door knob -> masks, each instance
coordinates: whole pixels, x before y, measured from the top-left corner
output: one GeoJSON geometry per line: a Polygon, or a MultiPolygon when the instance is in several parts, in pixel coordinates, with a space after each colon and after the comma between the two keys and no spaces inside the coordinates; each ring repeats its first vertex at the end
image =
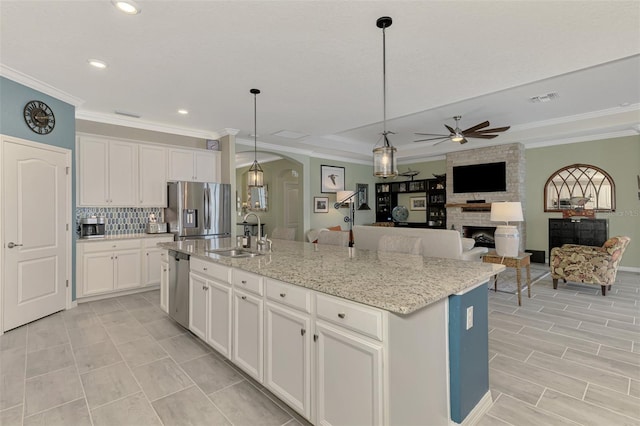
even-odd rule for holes
{"type": "Polygon", "coordinates": [[[23,246],[23,244],[16,244],[12,242],[9,242],[7,245],[8,248],[11,248],[23,246]]]}

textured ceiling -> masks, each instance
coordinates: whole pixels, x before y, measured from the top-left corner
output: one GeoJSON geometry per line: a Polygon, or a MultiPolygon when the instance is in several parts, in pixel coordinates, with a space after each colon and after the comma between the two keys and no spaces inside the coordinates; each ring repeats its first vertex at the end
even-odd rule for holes
{"type": "Polygon", "coordinates": [[[640,2],[636,1],[266,1],[138,1],[143,13],[131,17],[118,12],[109,1],[0,1],[0,70],[5,76],[27,82],[34,81],[79,99],[78,118],[213,138],[229,129],[238,129],[239,143],[253,147],[253,98],[248,89],[255,87],[263,91],[258,97],[258,132],[260,150],[279,149],[324,157],[367,161],[382,129],[382,32],[374,25],[378,16],[392,16],[394,23],[387,31],[387,127],[396,133],[391,139],[404,162],[495,143],[541,144],[638,133],[640,124],[640,2]],[[473,140],[462,147],[451,142],[413,144],[414,132],[442,133],[455,115],[462,115],[463,129],[488,119],[493,126],[513,125],[510,131],[491,141],[473,140]],[[554,91],[561,95],[555,102],[532,104],[528,98],[554,91]],[[102,71],[87,66],[89,57],[106,61],[109,67],[102,71]],[[295,140],[273,135],[283,129],[307,135],[295,140]],[[113,113],[117,110],[139,114],[141,119],[127,119],[113,113]],[[189,109],[189,116],[178,115],[178,108],[189,109]]]}

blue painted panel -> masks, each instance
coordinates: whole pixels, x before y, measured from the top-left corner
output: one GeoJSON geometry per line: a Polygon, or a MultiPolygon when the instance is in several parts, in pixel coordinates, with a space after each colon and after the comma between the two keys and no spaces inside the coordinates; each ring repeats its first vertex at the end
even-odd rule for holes
{"type": "Polygon", "coordinates": [[[449,297],[449,342],[451,419],[457,423],[461,423],[482,398],[489,389],[488,352],[488,298],[487,285],[482,285],[467,293],[459,296],[453,295],[449,297]],[[466,331],[466,312],[468,306],[473,306],[473,327],[466,331]]]}
{"type": "MultiPolygon", "coordinates": [[[[76,229],[75,217],[74,213],[76,204],[75,196],[76,192],[75,137],[75,110],[74,106],[4,77],[0,77],[0,133],[6,135],[64,148],[72,150],[72,204],[71,208],[72,214],[72,230],[76,229]],[[23,111],[25,104],[32,100],[41,100],[53,109],[56,121],[54,130],[48,135],[37,134],[30,130],[23,117],[23,111]]],[[[75,277],[76,265],[75,245],[76,235],[72,231],[72,299],[76,298],[75,277]]]]}

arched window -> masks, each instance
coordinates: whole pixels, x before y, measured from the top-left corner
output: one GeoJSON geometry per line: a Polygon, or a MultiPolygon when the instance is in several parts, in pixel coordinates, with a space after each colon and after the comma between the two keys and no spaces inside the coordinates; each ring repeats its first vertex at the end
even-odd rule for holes
{"type": "Polygon", "coordinates": [[[597,211],[615,211],[615,185],[610,175],[602,169],[591,165],[581,164],[573,164],[557,171],[550,176],[545,185],[544,192],[544,212],[561,212],[562,210],[579,208],[590,209],[597,211]]]}

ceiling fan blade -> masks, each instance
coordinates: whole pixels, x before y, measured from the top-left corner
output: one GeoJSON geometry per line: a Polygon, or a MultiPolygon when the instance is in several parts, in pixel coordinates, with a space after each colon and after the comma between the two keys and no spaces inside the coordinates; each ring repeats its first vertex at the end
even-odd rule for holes
{"type": "Polygon", "coordinates": [[[420,142],[436,140],[445,139],[445,140],[449,138],[446,136],[438,136],[440,137],[428,138],[424,139],[414,140],[414,142],[420,142]]]}
{"type": "Polygon", "coordinates": [[[459,142],[462,146],[462,144],[465,144],[469,141],[465,138],[464,138],[459,142]]]}
{"type": "Polygon", "coordinates": [[[482,128],[487,127],[490,125],[489,121],[485,121],[467,129],[462,131],[463,134],[470,133],[468,132],[473,132],[477,130],[482,128]]]}
{"type": "Polygon", "coordinates": [[[448,138],[446,138],[438,142],[433,145],[434,146],[438,145],[450,139],[448,138]]]}
{"type": "Polygon", "coordinates": [[[451,127],[450,126],[445,124],[445,127],[449,130],[451,134],[455,134],[455,130],[451,127]]]}
{"type": "Polygon", "coordinates": [[[465,137],[468,138],[477,138],[488,139],[492,139],[498,136],[499,135],[494,135],[475,133],[471,133],[473,134],[465,134],[465,137]]]}
{"type": "Polygon", "coordinates": [[[506,131],[510,129],[510,126],[504,126],[506,127],[502,127],[490,129],[485,129],[476,131],[476,133],[493,133],[502,132],[506,131]]]}
{"type": "Polygon", "coordinates": [[[420,133],[416,132],[415,135],[428,136],[437,136],[445,138],[443,137],[448,137],[449,135],[436,134],[424,133],[420,133]]]}

